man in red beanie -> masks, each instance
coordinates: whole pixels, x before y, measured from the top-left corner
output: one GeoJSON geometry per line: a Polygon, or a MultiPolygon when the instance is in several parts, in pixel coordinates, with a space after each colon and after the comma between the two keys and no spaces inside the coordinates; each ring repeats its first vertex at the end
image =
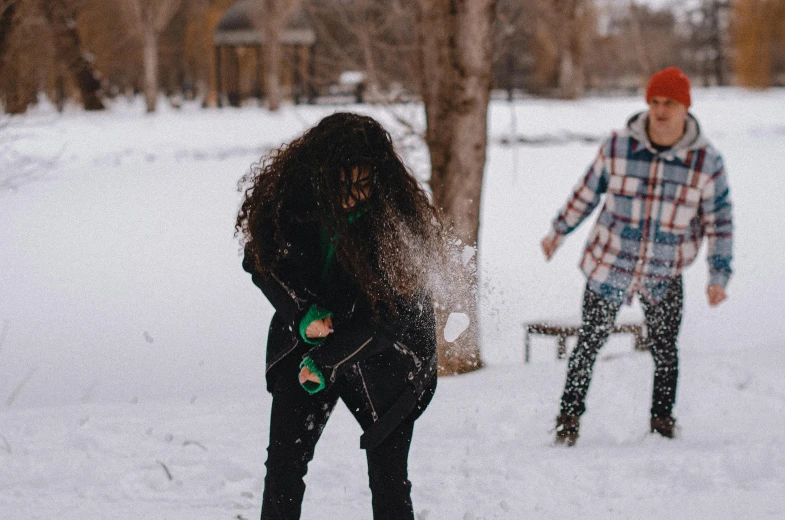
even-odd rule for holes
{"type": "Polygon", "coordinates": [[[725,288],[731,275],[732,245],[732,209],[727,178],[721,155],[704,137],[694,116],[688,112],[691,102],[689,78],[675,66],[653,74],[646,90],[647,111],[631,116],[624,131],[615,132],[603,143],[597,157],[553,222],[551,231],[542,241],[542,250],[549,261],[564,238],[592,213],[605,193],[604,204],[588,240],[580,266],[587,278],[583,301],[583,321],[577,344],[570,357],[567,378],[556,427],[556,444],[574,445],[579,435],[579,419],[585,410],[585,400],[598,351],[606,341],[620,307],[638,295],[644,312],[650,348],[655,364],[650,431],[671,439],[675,432],[675,420],[672,415],[678,375],[677,339],[683,311],[682,271],[695,260],[704,236],[708,238],[709,281],[706,294],[712,307],[726,299],[725,288]]]}

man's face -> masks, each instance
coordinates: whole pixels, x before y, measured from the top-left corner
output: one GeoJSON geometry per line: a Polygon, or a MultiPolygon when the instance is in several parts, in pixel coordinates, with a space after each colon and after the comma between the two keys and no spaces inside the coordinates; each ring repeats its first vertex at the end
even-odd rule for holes
{"type": "Polygon", "coordinates": [[[649,100],[649,118],[650,132],[655,135],[666,137],[675,136],[676,138],[680,137],[683,132],[688,110],[687,106],[679,102],[669,98],[656,96],[649,100]]]}

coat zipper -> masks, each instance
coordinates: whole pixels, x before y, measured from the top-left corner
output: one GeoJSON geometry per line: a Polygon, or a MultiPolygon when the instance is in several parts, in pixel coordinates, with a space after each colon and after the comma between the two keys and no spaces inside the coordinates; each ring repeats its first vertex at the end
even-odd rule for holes
{"type": "MultiPolygon", "coordinates": [[[[272,278],[283,288],[296,304],[298,311],[302,309],[301,305],[302,299],[298,297],[294,291],[292,290],[281,280],[273,273],[271,273],[272,278]]],[[[291,346],[277,359],[268,366],[265,373],[266,375],[272,368],[272,367],[282,360],[298,346],[299,342],[299,338],[295,338],[291,346]]]]}
{"type": "Polygon", "coordinates": [[[301,309],[301,305],[300,305],[303,300],[297,296],[295,292],[291,289],[272,272],[271,275],[284,289],[287,293],[295,302],[299,311],[301,309]]]}
{"type": "Polygon", "coordinates": [[[334,383],[336,379],[336,374],[338,367],[348,360],[352,358],[375,338],[371,336],[358,348],[348,356],[334,365],[332,373],[330,377],[330,381],[334,383]]]}
{"type": "Polygon", "coordinates": [[[359,364],[357,364],[357,369],[362,381],[364,389],[369,403],[371,408],[372,416],[374,422],[378,421],[378,416],[375,410],[375,408],[366,384],[361,368],[359,364]]]}
{"type": "Polygon", "coordinates": [[[422,363],[421,363],[420,359],[416,356],[414,352],[404,344],[400,342],[396,342],[395,345],[412,357],[416,368],[420,368],[422,363]]]}

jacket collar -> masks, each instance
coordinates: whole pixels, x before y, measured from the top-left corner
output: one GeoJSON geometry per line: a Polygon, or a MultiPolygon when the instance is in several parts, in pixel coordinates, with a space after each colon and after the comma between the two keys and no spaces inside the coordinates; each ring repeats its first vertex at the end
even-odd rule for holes
{"type": "Polygon", "coordinates": [[[689,153],[709,145],[708,140],[703,136],[697,119],[690,113],[687,114],[685,133],[680,140],[667,150],[659,152],[653,147],[648,136],[647,130],[648,122],[648,112],[644,111],[634,115],[628,120],[625,131],[626,134],[644,145],[636,153],[645,148],[655,154],[661,155],[664,159],[669,160],[678,159],[682,162],[686,162],[689,153]]]}

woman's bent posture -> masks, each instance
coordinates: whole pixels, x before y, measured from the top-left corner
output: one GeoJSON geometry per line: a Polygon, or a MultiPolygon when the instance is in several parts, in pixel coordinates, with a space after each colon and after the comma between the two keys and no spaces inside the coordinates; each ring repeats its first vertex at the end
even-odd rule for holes
{"type": "Polygon", "coordinates": [[[441,252],[441,231],[436,213],[423,190],[394,151],[389,135],[376,120],[355,114],[339,113],[329,116],[289,144],[271,153],[244,178],[245,197],[235,225],[245,244],[244,268],[276,310],[269,328],[266,362],[266,387],[273,395],[262,519],[299,519],[305,486],[303,479],[318,439],[339,397],[344,401],[364,431],[359,444],[366,449],[374,519],[414,519],[406,465],[415,421],[428,405],[436,386],[436,349],[434,315],[428,287],[428,268],[441,252]]]}

